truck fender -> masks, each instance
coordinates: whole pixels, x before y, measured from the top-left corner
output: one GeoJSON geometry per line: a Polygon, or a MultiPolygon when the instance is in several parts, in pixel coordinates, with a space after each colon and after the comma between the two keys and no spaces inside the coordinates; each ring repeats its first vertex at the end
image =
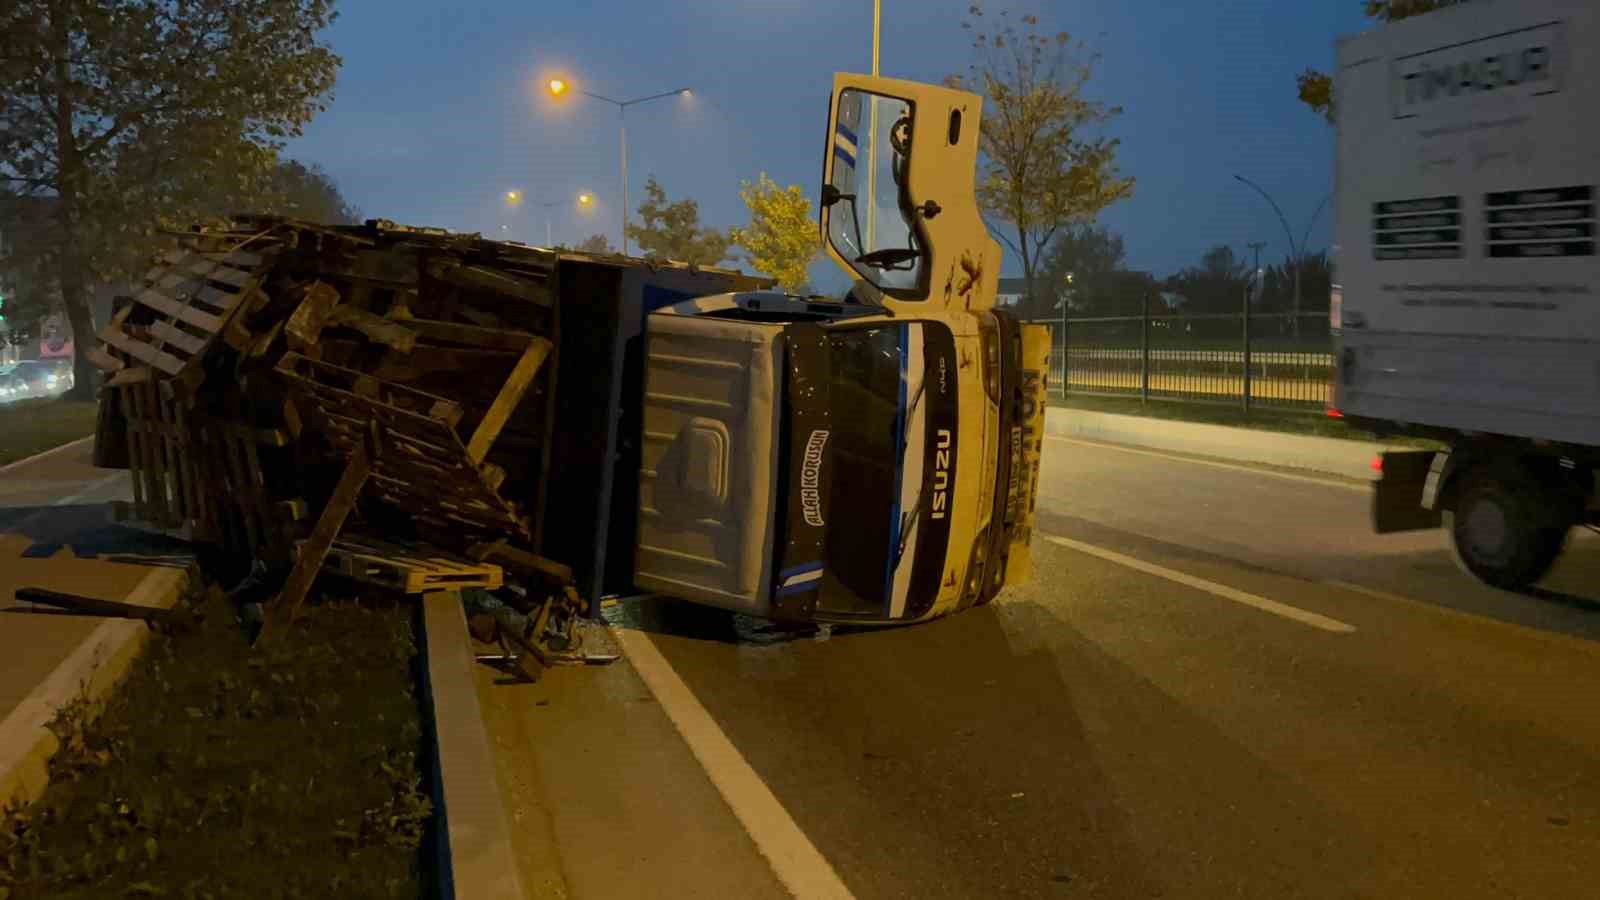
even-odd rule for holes
{"type": "Polygon", "coordinates": [[[1421,502],[1423,508],[1432,511],[1441,511],[1453,505],[1453,497],[1449,492],[1453,478],[1456,473],[1460,454],[1444,451],[1435,454],[1431,461],[1430,468],[1424,484],[1421,502]]]}

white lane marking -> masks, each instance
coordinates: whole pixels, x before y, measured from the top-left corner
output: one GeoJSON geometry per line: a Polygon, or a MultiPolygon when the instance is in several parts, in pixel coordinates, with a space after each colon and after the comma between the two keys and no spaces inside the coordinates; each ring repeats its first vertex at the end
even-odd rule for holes
{"type": "Polygon", "coordinates": [[[1345,634],[1357,631],[1354,626],[1331,618],[1208,580],[1093,545],[1063,537],[1044,535],[1045,539],[1053,543],[1204,592],[1234,602],[1289,619],[1328,632],[1345,634]]]}
{"type": "Polygon", "coordinates": [[[66,451],[72,448],[93,440],[94,436],[90,435],[16,461],[0,466],[0,474],[12,470],[66,451]]]}
{"type": "Polygon", "coordinates": [[[1047,435],[1047,440],[1081,445],[1127,453],[1154,457],[1196,465],[1235,471],[1351,491],[1366,493],[1372,489],[1370,483],[1354,483],[1327,478],[1289,473],[1247,465],[1200,459],[1154,450],[1128,447],[1124,445],[1047,435]]]}
{"type": "Polygon", "coordinates": [[[844,883],[725,734],[645,632],[615,628],[611,629],[631,662],[786,889],[797,899],[834,898],[845,900],[853,897],[844,883]]]}

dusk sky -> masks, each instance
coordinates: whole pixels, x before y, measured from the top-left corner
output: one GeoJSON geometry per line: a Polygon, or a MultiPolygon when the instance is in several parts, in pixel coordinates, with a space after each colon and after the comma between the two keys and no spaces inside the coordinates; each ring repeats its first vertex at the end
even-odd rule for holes
{"type": "MultiPolygon", "coordinates": [[[[598,231],[619,242],[618,128],[615,107],[576,96],[556,106],[539,90],[548,74],[561,73],[595,93],[625,99],[688,86],[694,97],[657,101],[628,109],[630,202],[637,209],[646,177],[654,174],[672,198],[694,197],[706,223],[720,228],[746,221],[738,183],[765,171],[780,182],[818,191],[831,73],[870,70],[871,0],[727,0],[462,3],[458,9],[406,0],[347,0],[327,38],[344,61],[332,105],[287,152],[327,169],[365,216],[493,234],[507,224],[512,238],[543,244],[546,201],[563,201],[552,213],[555,241],[573,243],[598,231]],[[528,199],[513,215],[503,212],[505,190],[521,189],[528,199]],[[580,214],[570,201],[581,191],[593,191],[597,208],[580,214]]],[[[1048,31],[1065,30],[1103,55],[1091,89],[1099,98],[1125,108],[1108,133],[1121,139],[1120,168],[1137,179],[1136,196],[1105,211],[1100,220],[1126,237],[1130,267],[1162,275],[1195,261],[1211,245],[1267,241],[1265,256],[1277,260],[1288,252],[1282,226],[1265,202],[1231,177],[1236,171],[1262,184],[1282,205],[1297,234],[1331,185],[1332,130],[1295,99],[1295,75],[1307,66],[1330,67],[1335,37],[1365,28],[1358,0],[1332,0],[1287,4],[1263,0],[1137,0],[1086,2],[1020,0],[1007,6],[988,3],[989,19],[1001,8],[1038,15],[1048,31]]],[[[965,70],[974,57],[961,21],[971,0],[883,0],[882,75],[932,82],[965,70]]],[[[1312,232],[1311,249],[1327,246],[1331,209],[1312,232]]],[[[1020,263],[1010,260],[1005,274],[1020,274],[1020,263]]]]}

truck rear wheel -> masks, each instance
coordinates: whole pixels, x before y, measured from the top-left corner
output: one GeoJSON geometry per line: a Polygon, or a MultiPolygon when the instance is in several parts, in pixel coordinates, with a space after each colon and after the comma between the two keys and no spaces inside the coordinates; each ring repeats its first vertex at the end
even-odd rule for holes
{"type": "Polygon", "coordinates": [[[1507,590],[1524,590],[1547,574],[1564,547],[1571,524],[1554,511],[1562,507],[1562,498],[1521,465],[1500,465],[1475,468],[1462,474],[1453,505],[1444,512],[1443,526],[1449,531],[1456,560],[1465,570],[1487,584],[1507,590]]]}

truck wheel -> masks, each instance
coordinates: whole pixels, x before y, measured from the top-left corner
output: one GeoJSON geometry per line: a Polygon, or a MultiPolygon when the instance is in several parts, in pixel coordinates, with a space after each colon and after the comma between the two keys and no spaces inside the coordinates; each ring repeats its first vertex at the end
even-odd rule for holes
{"type": "Polygon", "coordinates": [[[1547,574],[1564,547],[1570,525],[1551,513],[1562,502],[1560,497],[1521,466],[1479,467],[1464,473],[1452,507],[1443,513],[1443,524],[1449,532],[1457,561],[1465,570],[1487,584],[1507,590],[1524,590],[1547,574]]]}

